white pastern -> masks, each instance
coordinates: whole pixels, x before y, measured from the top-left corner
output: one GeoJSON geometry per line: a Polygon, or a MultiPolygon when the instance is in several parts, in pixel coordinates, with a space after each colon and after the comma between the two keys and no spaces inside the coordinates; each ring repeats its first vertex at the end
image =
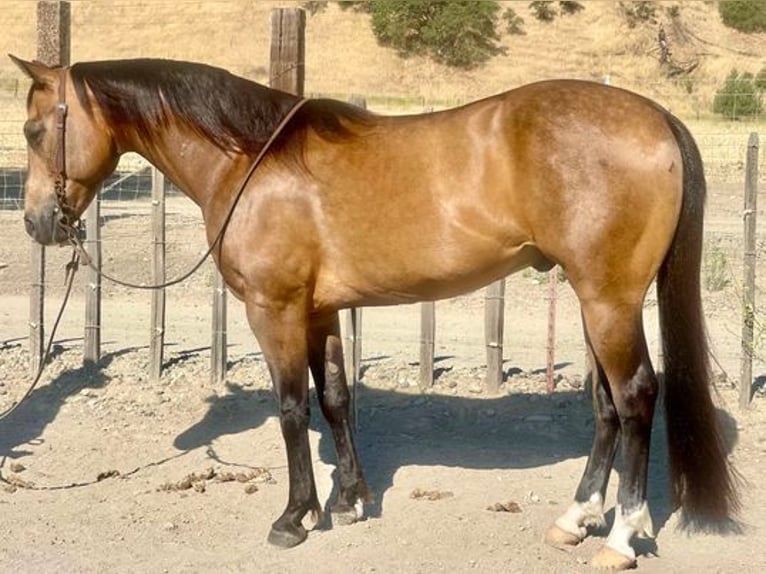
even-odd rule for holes
{"type": "Polygon", "coordinates": [[[648,506],[645,500],[637,509],[625,515],[619,503],[615,509],[615,520],[606,542],[607,546],[632,559],[635,559],[635,553],[630,544],[631,539],[635,536],[646,538],[654,538],[654,533],[652,521],[648,506]]]}
{"type": "Polygon", "coordinates": [[[605,521],[603,509],[603,500],[600,493],[594,493],[587,502],[575,502],[570,505],[566,512],[555,521],[555,525],[561,529],[577,536],[581,539],[585,538],[587,534],[587,527],[600,527],[604,525],[605,521]]]}
{"type": "Polygon", "coordinates": [[[356,500],[356,502],[354,506],[357,521],[361,520],[364,516],[364,503],[362,499],[361,498],[356,500]]]}

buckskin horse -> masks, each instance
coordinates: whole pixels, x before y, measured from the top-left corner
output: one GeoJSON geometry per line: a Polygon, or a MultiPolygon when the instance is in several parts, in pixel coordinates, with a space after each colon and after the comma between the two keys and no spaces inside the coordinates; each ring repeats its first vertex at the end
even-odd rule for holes
{"type": "Polygon", "coordinates": [[[370,497],[349,424],[349,396],[343,366],[338,314],[342,308],[440,299],[471,291],[529,265],[542,270],[560,264],[578,297],[594,376],[595,436],[585,470],[571,506],[548,529],[544,540],[553,545],[576,545],[592,526],[604,525],[604,496],[619,442],[622,464],[614,522],[592,565],[603,568],[625,569],[637,564],[632,537],[654,534],[646,496],[650,433],[659,386],[643,333],[642,306],[648,288],[656,278],[663,350],[664,395],[673,502],[688,526],[731,525],[739,505],[736,484],[710,394],[708,349],[701,303],[700,278],[705,182],[700,154],[686,126],[658,105],[629,91],[582,81],[562,80],[534,83],[448,111],[396,117],[379,116],[335,100],[303,100],[206,65],[149,59],[82,63],[59,69],[13,58],[31,80],[24,131],[28,144],[29,169],[25,190],[24,222],[29,235],[42,244],[62,244],[74,236],[72,228],[125,151],[137,152],[154,164],[200,207],[213,257],[231,291],[245,303],[248,320],[267,361],[277,397],[289,471],[289,498],[283,514],[273,523],[268,540],[279,547],[299,545],[324,514],[315,490],[307,430],[309,370],[334,439],[339,467],[338,495],[330,508],[337,524],[357,521],[370,497]]]}

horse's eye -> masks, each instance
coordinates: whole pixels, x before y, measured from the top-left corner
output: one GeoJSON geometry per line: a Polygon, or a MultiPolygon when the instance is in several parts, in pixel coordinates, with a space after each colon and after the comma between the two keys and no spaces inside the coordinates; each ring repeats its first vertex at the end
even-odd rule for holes
{"type": "Polygon", "coordinates": [[[28,120],[30,121],[25,122],[23,130],[24,131],[24,135],[30,147],[36,148],[40,146],[45,132],[45,127],[41,122],[28,120]]]}

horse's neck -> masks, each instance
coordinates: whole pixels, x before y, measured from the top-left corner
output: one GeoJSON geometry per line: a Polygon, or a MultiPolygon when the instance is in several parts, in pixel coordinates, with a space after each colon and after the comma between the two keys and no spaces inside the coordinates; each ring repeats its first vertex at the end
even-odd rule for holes
{"type": "Polygon", "coordinates": [[[242,170],[243,161],[241,157],[226,153],[212,143],[195,135],[187,130],[179,129],[170,126],[151,143],[138,140],[130,141],[124,147],[125,151],[133,151],[142,156],[169,178],[178,189],[188,196],[204,210],[215,194],[232,185],[229,181],[234,181],[242,170]]]}

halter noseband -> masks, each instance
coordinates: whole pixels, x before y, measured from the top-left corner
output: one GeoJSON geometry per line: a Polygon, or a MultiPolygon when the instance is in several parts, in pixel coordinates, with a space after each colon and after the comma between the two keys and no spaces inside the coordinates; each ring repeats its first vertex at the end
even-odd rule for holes
{"type": "Polygon", "coordinates": [[[57,223],[66,231],[70,241],[79,236],[81,228],[79,219],[73,216],[74,211],[67,201],[66,194],[66,184],[67,180],[66,165],[66,123],[68,112],[68,105],[66,101],[66,69],[60,73],[58,91],[58,101],[56,105],[56,144],[54,189],[58,219],[57,223]]]}

